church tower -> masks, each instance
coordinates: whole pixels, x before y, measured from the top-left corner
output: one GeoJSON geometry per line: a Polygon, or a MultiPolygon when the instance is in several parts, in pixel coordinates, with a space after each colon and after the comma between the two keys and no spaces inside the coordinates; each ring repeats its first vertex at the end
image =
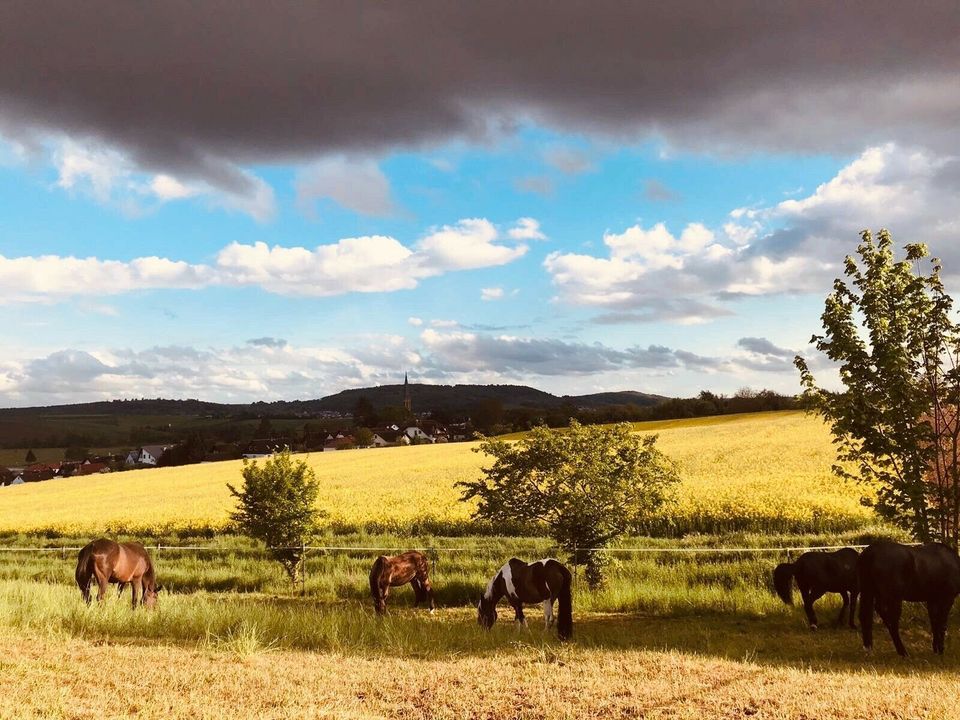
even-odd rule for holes
{"type": "Polygon", "coordinates": [[[405,373],[404,384],[404,390],[403,405],[407,412],[412,414],[412,401],[409,386],[408,378],[407,373],[405,373]]]}

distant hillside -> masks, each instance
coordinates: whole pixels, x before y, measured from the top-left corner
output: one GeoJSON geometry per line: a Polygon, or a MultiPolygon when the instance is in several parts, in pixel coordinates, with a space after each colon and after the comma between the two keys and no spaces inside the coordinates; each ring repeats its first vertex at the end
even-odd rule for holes
{"type": "Polygon", "coordinates": [[[593,409],[612,406],[634,405],[640,407],[648,407],[656,405],[669,399],[669,397],[632,391],[620,391],[591,394],[579,396],[565,396],[561,399],[570,402],[578,407],[593,409]]]}
{"type": "MultiPolygon", "coordinates": [[[[90,417],[107,415],[136,416],[209,416],[226,417],[239,415],[280,417],[325,412],[351,413],[360,397],[366,397],[376,409],[403,405],[403,384],[345,390],[319,399],[228,404],[194,400],[143,399],[106,401],[65,405],[0,409],[0,420],[28,416],[90,417]]],[[[580,396],[557,396],[528,386],[514,385],[437,385],[410,383],[410,389],[415,411],[440,410],[451,412],[466,412],[480,402],[493,399],[501,402],[505,408],[556,408],[568,403],[584,409],[620,405],[653,406],[669,398],[662,396],[630,391],[600,393],[580,396]]]]}
{"type": "MultiPolygon", "coordinates": [[[[403,384],[346,390],[321,399],[227,404],[193,400],[135,399],[28,408],[0,409],[0,448],[84,446],[95,447],[129,446],[150,442],[176,442],[189,432],[202,432],[208,436],[229,439],[253,436],[260,418],[269,417],[277,431],[300,429],[307,420],[335,413],[350,415],[361,397],[366,397],[376,410],[403,404],[403,384]]],[[[470,415],[483,401],[498,400],[505,410],[558,410],[566,406],[589,410],[624,405],[651,407],[663,401],[663,397],[630,391],[559,397],[531,387],[516,385],[444,385],[410,384],[414,412],[436,411],[454,415],[470,415]]]]}

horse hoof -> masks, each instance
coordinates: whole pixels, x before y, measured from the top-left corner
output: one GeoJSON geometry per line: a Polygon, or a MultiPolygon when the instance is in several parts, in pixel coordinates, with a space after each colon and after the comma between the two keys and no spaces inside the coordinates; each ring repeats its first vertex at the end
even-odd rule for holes
{"type": "Polygon", "coordinates": [[[873,650],[872,646],[868,647],[869,646],[863,646],[862,649],[865,654],[872,654],[873,650]]]}
{"type": "Polygon", "coordinates": [[[430,616],[435,614],[435,610],[436,609],[432,608],[429,611],[430,616]]]}
{"type": "Polygon", "coordinates": [[[810,624],[809,628],[810,628],[811,631],[817,631],[818,629],[818,625],[816,624],[810,624]]]}

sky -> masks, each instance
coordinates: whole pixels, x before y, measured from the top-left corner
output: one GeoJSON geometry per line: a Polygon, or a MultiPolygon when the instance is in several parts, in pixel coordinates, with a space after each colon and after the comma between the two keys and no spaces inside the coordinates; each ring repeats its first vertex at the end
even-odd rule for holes
{"type": "Polygon", "coordinates": [[[798,392],[793,356],[803,353],[829,384],[832,371],[810,346],[826,296],[863,229],[889,228],[898,245],[923,241],[943,260],[950,289],[960,268],[960,12],[955,3],[580,2],[388,3],[111,3],[0,4],[0,324],[0,406],[32,406],[131,397],[195,398],[228,402],[316,398],[347,388],[402,382],[527,384],[562,395],[626,389],[681,396],[751,387],[798,392]]]}

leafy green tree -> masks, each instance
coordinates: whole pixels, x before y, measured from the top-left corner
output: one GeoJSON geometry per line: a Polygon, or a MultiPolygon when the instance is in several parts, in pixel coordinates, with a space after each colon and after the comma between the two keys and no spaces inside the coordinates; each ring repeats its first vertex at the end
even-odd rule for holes
{"type": "Polygon", "coordinates": [[[356,446],[361,448],[368,447],[373,443],[374,434],[373,431],[365,427],[360,427],[355,430],[353,434],[356,446]]]}
{"type": "Polygon", "coordinates": [[[568,430],[556,431],[539,426],[515,443],[485,437],[477,450],[492,456],[494,462],[477,481],[460,481],[464,500],[479,500],[475,517],[497,523],[533,523],[545,525],[556,544],[571,554],[572,561],[586,565],[586,577],[591,588],[603,584],[607,555],[604,550],[610,542],[630,532],[635,532],[668,501],[672,487],[679,479],[674,464],[656,448],[656,436],[637,436],[627,424],[587,427],[573,420],[568,430]]]}
{"type": "Polygon", "coordinates": [[[953,319],[952,302],[941,281],[941,263],[932,259],[926,274],[920,264],[929,253],[924,245],[909,244],[903,260],[895,260],[890,233],[881,229],[875,242],[870,231],[863,231],[856,258],[847,256],[845,263],[846,280],[837,278],[822,315],[824,335],[814,335],[811,342],[838,366],[843,390],[831,391],[819,387],[805,359],[796,357],[807,404],[830,422],[839,458],[833,469],[838,476],[867,483],[876,493],[875,507],[879,514],[910,532],[918,541],[941,540],[956,547],[960,522],[960,412],[960,327],[953,319]]]}
{"type": "Polygon", "coordinates": [[[243,533],[264,542],[271,556],[281,564],[292,583],[296,584],[302,577],[303,552],[300,547],[313,537],[323,514],[315,507],[319,486],[314,471],[302,460],[294,461],[289,452],[285,451],[270,458],[261,466],[256,461],[244,463],[242,474],[245,484],[238,490],[228,482],[228,489],[237,502],[237,507],[230,515],[243,533]]]}

